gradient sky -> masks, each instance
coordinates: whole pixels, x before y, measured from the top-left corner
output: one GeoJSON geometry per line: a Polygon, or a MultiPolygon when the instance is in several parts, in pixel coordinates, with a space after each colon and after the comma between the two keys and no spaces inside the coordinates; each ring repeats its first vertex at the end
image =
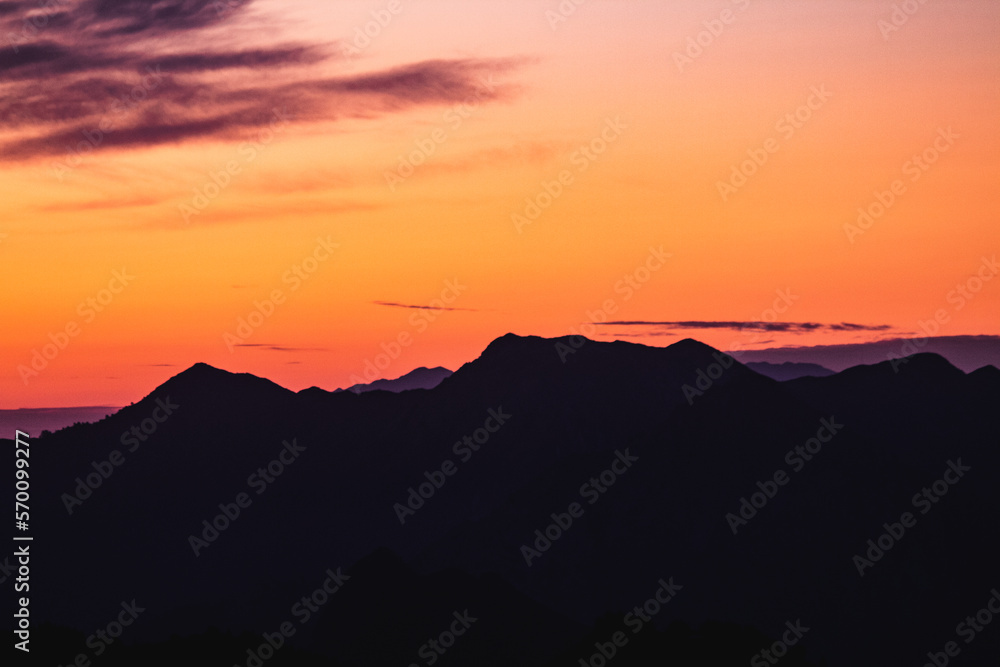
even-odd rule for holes
{"type": "Polygon", "coordinates": [[[264,376],[292,389],[348,386],[378,361],[380,376],[395,377],[421,365],[458,368],[504,332],[560,337],[609,315],[590,337],[664,345],[689,336],[718,347],[852,343],[921,333],[919,323],[944,313],[940,335],[1000,334],[1000,285],[992,259],[1000,245],[1000,2],[933,0],[893,19],[893,2],[853,0],[585,1],[564,17],[558,1],[342,2],[323,0],[0,0],[0,283],[4,320],[0,342],[0,408],[127,404],[196,361],[264,376]],[[754,154],[762,165],[726,193],[719,185],[754,154]],[[277,291],[281,302],[248,329],[237,326],[277,291]],[[856,228],[860,208],[879,212],[878,198],[895,200],[866,229],[856,228]],[[397,358],[377,357],[403,335],[397,358]],[[544,205],[528,224],[530,200],[544,205]]]}

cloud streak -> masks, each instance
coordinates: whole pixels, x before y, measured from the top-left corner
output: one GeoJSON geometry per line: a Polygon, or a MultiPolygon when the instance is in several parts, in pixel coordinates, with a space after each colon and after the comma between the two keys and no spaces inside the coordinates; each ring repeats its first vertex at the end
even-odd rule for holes
{"type": "Polygon", "coordinates": [[[295,123],[326,122],[396,113],[420,106],[454,104],[475,96],[478,100],[497,101],[511,97],[515,87],[492,84],[485,93],[482,83],[494,74],[516,70],[525,60],[471,58],[410,63],[379,71],[334,75],[342,55],[333,44],[282,43],[263,45],[234,44],[233,36],[262,26],[260,15],[249,12],[255,0],[49,0],[31,3],[18,1],[0,2],[0,125],[16,131],[0,145],[0,161],[16,161],[63,154],[100,130],[100,141],[91,141],[93,150],[121,150],[175,144],[192,140],[235,140],[270,123],[277,112],[291,117],[295,123]],[[191,44],[219,45],[193,51],[191,44]]]}
{"type": "Polygon", "coordinates": [[[294,347],[280,346],[280,345],[256,343],[237,343],[234,347],[255,349],[261,351],[286,352],[322,352],[329,351],[327,348],[294,347]]]}
{"type": "Polygon", "coordinates": [[[395,302],[379,301],[373,301],[372,303],[376,305],[391,307],[410,309],[437,311],[456,311],[479,312],[477,309],[437,306],[419,305],[403,304],[395,302]]]}
{"type": "Polygon", "coordinates": [[[721,329],[737,331],[744,331],[748,330],[787,333],[832,332],[876,332],[889,330],[894,327],[884,324],[870,325],[847,323],[781,322],[747,321],[610,321],[608,322],[593,322],[593,324],[603,326],[628,326],[658,328],[670,331],[679,330],[712,330],[721,329]]]}

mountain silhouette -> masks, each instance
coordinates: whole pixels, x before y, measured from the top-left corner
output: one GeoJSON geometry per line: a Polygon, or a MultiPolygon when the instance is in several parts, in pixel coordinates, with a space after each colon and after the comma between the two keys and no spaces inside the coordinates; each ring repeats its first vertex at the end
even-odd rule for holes
{"type": "Polygon", "coordinates": [[[394,379],[381,379],[365,384],[361,383],[353,385],[345,389],[337,389],[334,393],[345,391],[357,393],[380,390],[388,391],[396,393],[413,389],[431,389],[437,386],[445,378],[451,375],[452,371],[442,367],[429,368],[420,367],[404,375],[394,379]]]}
{"type": "MultiPolygon", "coordinates": [[[[920,665],[956,636],[955,623],[983,607],[1000,580],[995,551],[1000,542],[996,407],[1000,398],[1000,371],[988,366],[967,375],[934,354],[779,383],[690,338],[665,348],[569,337],[550,339],[507,334],[430,390],[361,392],[290,391],[264,379],[197,364],[153,390],[146,398],[97,423],[76,425],[36,441],[32,451],[32,499],[39,551],[33,563],[32,613],[70,638],[107,626],[122,603],[134,600],[146,609],[119,642],[134,653],[176,639],[227,650],[238,637],[250,645],[289,622],[293,649],[341,665],[431,664],[478,665],[576,665],[614,647],[616,664],[745,664],[798,626],[809,628],[786,656],[787,665],[920,665]],[[916,522],[859,572],[858,559],[909,511],[916,522]],[[466,612],[477,619],[442,653],[429,646],[466,612]],[[911,499],[955,471],[924,515],[911,499]],[[307,618],[300,603],[305,595],[317,608],[307,618]],[[636,609],[649,617],[636,630],[636,609]]],[[[987,628],[961,650],[966,665],[1000,654],[1000,633],[987,628]]],[[[65,665],[88,647],[66,640],[65,665]]]]}
{"type": "Polygon", "coordinates": [[[807,363],[785,362],[778,364],[766,362],[750,362],[745,364],[748,368],[773,379],[783,381],[805,377],[824,377],[835,374],[833,371],[817,364],[807,363]]]}

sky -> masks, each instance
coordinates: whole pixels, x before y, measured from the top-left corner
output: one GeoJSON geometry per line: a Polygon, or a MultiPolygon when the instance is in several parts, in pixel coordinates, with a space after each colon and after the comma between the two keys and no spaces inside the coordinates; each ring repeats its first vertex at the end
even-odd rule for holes
{"type": "Polygon", "coordinates": [[[576,1],[0,0],[0,309],[0,408],[129,404],[195,362],[263,376],[292,389],[342,387],[427,366],[459,367],[504,333],[553,337],[574,334],[664,346],[690,336],[719,348],[847,344],[928,334],[955,336],[1000,334],[997,250],[1000,245],[1000,3],[962,0],[899,3],[855,0],[576,1]]]}

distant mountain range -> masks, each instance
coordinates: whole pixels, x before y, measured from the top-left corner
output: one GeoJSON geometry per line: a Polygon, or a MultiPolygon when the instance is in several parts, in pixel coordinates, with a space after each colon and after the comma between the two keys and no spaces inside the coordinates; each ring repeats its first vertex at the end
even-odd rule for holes
{"type": "Polygon", "coordinates": [[[849,344],[767,348],[740,352],[738,356],[742,363],[760,362],[781,363],[787,362],[814,363],[838,371],[855,366],[877,364],[892,358],[906,357],[920,353],[933,353],[942,356],[959,369],[968,372],[987,365],[1000,366],[1000,336],[986,335],[944,336],[896,338],[878,341],[849,344]]]}
{"type": "MultiPolygon", "coordinates": [[[[34,437],[38,437],[44,431],[56,431],[80,422],[88,423],[97,421],[118,411],[120,407],[94,406],[60,408],[29,408],[0,410],[0,433],[9,434],[18,429],[34,437]]],[[[445,378],[451,375],[452,371],[442,367],[428,368],[420,367],[396,379],[380,379],[368,384],[357,384],[345,389],[338,389],[334,392],[349,391],[356,394],[371,391],[382,390],[396,393],[413,389],[430,389],[436,386],[445,378]]]]}
{"type": "MultiPolygon", "coordinates": [[[[196,364],[105,420],[65,429],[33,442],[31,463],[34,551],[31,608],[50,664],[70,664],[80,652],[96,659],[94,628],[106,628],[131,601],[144,609],[100,664],[174,664],[184,658],[247,666],[281,627],[293,632],[268,664],[535,666],[687,664],[704,665],[770,664],[763,652],[787,665],[866,666],[922,665],[954,640],[965,665],[984,665],[1000,654],[1000,631],[987,626],[966,644],[955,624],[984,607],[999,584],[1000,474],[995,407],[1000,404],[1000,371],[990,365],[967,374],[934,354],[778,382],[701,343],[687,339],[668,347],[506,335],[431,389],[404,391],[290,391],[262,378],[196,364]]],[[[13,475],[4,475],[0,493],[13,496],[13,475]]],[[[782,373],[826,370],[784,367],[782,373]]]]}
{"type": "MultiPolygon", "coordinates": [[[[816,375],[827,370],[838,371],[854,366],[877,364],[893,356],[907,356],[921,352],[930,352],[943,356],[959,369],[970,372],[985,365],[1000,366],[1000,336],[942,336],[923,338],[901,338],[853,344],[767,348],[739,352],[738,359],[759,373],[781,380],[816,375]],[[784,364],[793,364],[782,368],[772,368],[784,364]]],[[[0,433],[11,433],[16,427],[37,437],[44,430],[54,431],[79,422],[91,422],[119,409],[99,407],[61,407],[55,408],[0,409],[0,433]]],[[[377,389],[396,392],[417,388],[432,388],[451,372],[446,369],[421,367],[395,380],[380,379],[368,384],[358,384],[337,391],[351,391],[355,393],[377,389]]]]}
{"type": "Polygon", "coordinates": [[[753,371],[779,381],[785,381],[805,377],[824,377],[835,374],[833,371],[817,364],[788,362],[777,364],[766,362],[750,362],[745,365],[753,371]]]}
{"type": "Polygon", "coordinates": [[[357,394],[371,391],[382,390],[396,393],[416,389],[431,389],[437,386],[444,379],[451,375],[452,371],[442,367],[429,368],[420,367],[400,377],[393,379],[380,379],[367,384],[356,384],[345,389],[338,389],[334,392],[348,391],[357,394]]]}
{"type": "Polygon", "coordinates": [[[40,408],[0,409],[0,434],[13,434],[16,429],[36,437],[46,430],[55,431],[79,422],[86,423],[95,422],[118,411],[120,407],[100,406],[82,406],[65,408],[40,408]]]}

